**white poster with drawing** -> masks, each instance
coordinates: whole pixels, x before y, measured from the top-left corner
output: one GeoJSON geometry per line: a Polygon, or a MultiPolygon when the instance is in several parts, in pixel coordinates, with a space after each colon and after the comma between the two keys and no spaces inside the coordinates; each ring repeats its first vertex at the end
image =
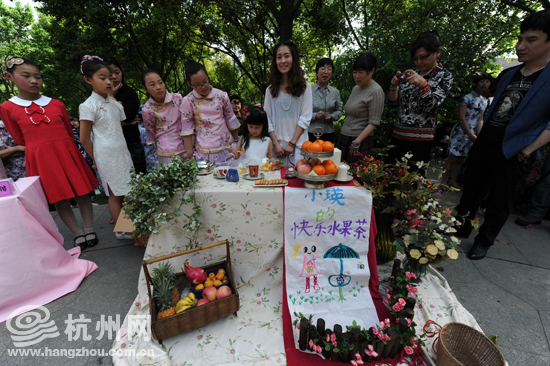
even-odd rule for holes
{"type": "MultiPolygon", "coordinates": [[[[306,318],[312,313],[314,325],[318,317],[325,320],[327,328],[333,328],[334,324],[351,325],[354,320],[363,327],[368,328],[378,324],[378,316],[368,286],[370,275],[367,258],[369,246],[369,233],[372,204],[372,194],[362,187],[336,186],[317,190],[306,188],[285,188],[285,254],[287,299],[291,318],[295,321],[294,313],[302,313],[306,318]]],[[[294,327],[294,337],[297,342],[299,335],[298,330],[294,327]]]]}

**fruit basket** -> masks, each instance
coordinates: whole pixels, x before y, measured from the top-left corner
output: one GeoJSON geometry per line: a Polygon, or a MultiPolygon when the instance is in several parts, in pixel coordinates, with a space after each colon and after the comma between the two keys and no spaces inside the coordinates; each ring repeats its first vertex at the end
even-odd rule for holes
{"type": "MultiPolygon", "coordinates": [[[[330,142],[324,142],[321,144],[319,139],[323,133],[322,127],[318,127],[314,129],[313,134],[317,140],[313,143],[308,141],[304,142],[299,152],[306,160],[310,159],[309,162],[310,167],[314,170],[316,169],[315,165],[324,165],[326,161],[321,164],[320,158],[331,158],[334,154],[334,145],[330,142]],[[312,147],[316,144],[320,145],[315,148],[325,150],[325,146],[327,151],[311,151],[312,147]],[[317,159],[317,163],[312,163],[311,159],[317,159]]],[[[325,182],[336,178],[337,172],[330,174],[325,174],[322,168],[320,175],[308,175],[308,170],[304,171],[297,171],[302,168],[299,167],[300,161],[298,161],[294,175],[299,178],[304,180],[304,186],[308,188],[318,189],[325,188],[325,182]]],[[[338,168],[332,168],[333,171],[338,168]]],[[[307,162],[303,165],[307,166],[307,162]]]]}
{"type": "MultiPolygon", "coordinates": [[[[149,298],[151,321],[151,329],[153,338],[162,343],[162,339],[190,331],[206,325],[233,313],[237,314],[240,305],[238,292],[235,283],[231,263],[229,241],[224,240],[195,248],[144,261],[143,266],[149,298]],[[147,266],[151,264],[163,261],[180,256],[190,254],[195,252],[212,248],[222,245],[226,245],[226,260],[219,262],[203,266],[202,269],[208,273],[223,267],[227,275],[228,281],[227,285],[231,290],[231,295],[200,306],[193,307],[182,312],[159,319],[157,319],[158,310],[156,301],[153,297],[151,277],[147,266]]],[[[185,272],[180,272],[175,274],[177,287],[179,289],[186,286],[188,282],[185,272]]]]}

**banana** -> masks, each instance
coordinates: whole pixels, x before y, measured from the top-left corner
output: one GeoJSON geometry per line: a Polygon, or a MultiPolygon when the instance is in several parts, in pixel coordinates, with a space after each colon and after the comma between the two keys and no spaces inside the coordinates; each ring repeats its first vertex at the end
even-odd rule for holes
{"type": "Polygon", "coordinates": [[[176,313],[180,313],[189,309],[193,306],[191,305],[187,305],[182,307],[178,310],[176,310],[176,313]]]}
{"type": "Polygon", "coordinates": [[[195,294],[192,292],[190,292],[187,297],[188,297],[194,301],[196,300],[195,294]]]}
{"type": "Polygon", "coordinates": [[[188,297],[187,297],[182,300],[179,301],[181,302],[185,305],[192,305],[196,302],[193,300],[188,297]]]}

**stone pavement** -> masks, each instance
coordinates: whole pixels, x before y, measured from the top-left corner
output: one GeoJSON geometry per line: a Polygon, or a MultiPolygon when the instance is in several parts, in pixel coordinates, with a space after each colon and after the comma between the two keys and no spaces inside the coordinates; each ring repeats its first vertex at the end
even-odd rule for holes
{"type": "MultiPolygon", "coordinates": [[[[476,232],[460,246],[458,260],[444,262],[438,265],[459,300],[477,320],[486,335],[498,335],[498,345],[510,366],[550,366],[550,249],[550,222],[545,221],[532,232],[513,223],[517,216],[513,214],[497,239],[503,242],[497,242],[490,250],[486,258],[479,261],[469,261],[465,255],[472,245],[476,232]]],[[[101,315],[112,316],[120,315],[121,323],[137,294],[137,283],[145,248],[134,247],[131,240],[116,240],[113,233],[107,206],[94,206],[94,218],[100,242],[97,247],[84,251],[81,258],[90,260],[98,264],[99,268],[82,282],[78,290],[46,305],[61,334],[58,338],[43,340],[38,346],[53,349],[73,348],[98,349],[108,353],[112,343],[106,336],[99,340],[95,325],[101,315]],[[70,342],[63,331],[69,313],[76,319],[81,314],[92,321],[87,331],[93,338],[88,341],[79,340],[70,342]]],[[[0,365],[112,365],[111,357],[107,355],[69,358],[61,357],[41,358],[37,357],[9,356],[7,349],[14,349],[10,335],[4,323],[0,323],[0,365]]],[[[72,236],[54,212],[54,217],[65,239],[67,249],[71,247],[72,236]]],[[[449,192],[441,199],[445,205],[456,205],[460,196],[460,192],[449,192]]]]}

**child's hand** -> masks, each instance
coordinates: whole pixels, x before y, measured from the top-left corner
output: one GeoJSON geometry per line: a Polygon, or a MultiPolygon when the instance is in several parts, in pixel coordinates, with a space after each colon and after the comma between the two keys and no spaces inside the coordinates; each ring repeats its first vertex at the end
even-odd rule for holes
{"type": "Polygon", "coordinates": [[[238,157],[238,152],[232,147],[228,147],[227,150],[233,157],[235,159],[239,158],[238,157]]]}
{"type": "Polygon", "coordinates": [[[274,158],[270,158],[269,161],[269,162],[273,164],[277,164],[278,160],[274,158]]]}

